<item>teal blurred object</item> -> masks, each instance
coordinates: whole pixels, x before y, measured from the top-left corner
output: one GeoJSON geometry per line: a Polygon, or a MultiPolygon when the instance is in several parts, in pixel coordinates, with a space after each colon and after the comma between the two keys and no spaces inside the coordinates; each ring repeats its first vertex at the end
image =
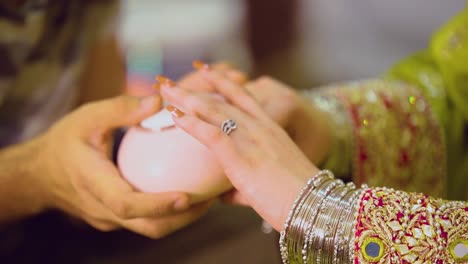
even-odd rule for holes
{"type": "Polygon", "coordinates": [[[162,59],[163,61],[162,51],[156,43],[152,43],[144,44],[136,42],[129,46],[126,51],[127,77],[127,88],[130,93],[135,95],[146,94],[152,91],[155,75],[163,73],[163,66],[162,59]]]}

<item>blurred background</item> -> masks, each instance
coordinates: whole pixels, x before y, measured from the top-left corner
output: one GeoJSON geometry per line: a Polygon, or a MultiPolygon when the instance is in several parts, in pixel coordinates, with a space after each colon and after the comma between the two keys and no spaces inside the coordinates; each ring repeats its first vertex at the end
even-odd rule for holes
{"type": "Polygon", "coordinates": [[[230,62],[254,77],[263,74],[269,74],[286,82],[297,88],[305,88],[338,81],[376,77],[398,60],[425,47],[433,31],[464,6],[465,0],[396,0],[392,1],[374,0],[223,0],[141,0],[137,1],[124,1],[120,38],[127,57],[129,87],[136,93],[153,82],[154,74],[162,73],[176,79],[190,70],[191,60],[198,59],[210,62],[223,60],[230,62]]]}

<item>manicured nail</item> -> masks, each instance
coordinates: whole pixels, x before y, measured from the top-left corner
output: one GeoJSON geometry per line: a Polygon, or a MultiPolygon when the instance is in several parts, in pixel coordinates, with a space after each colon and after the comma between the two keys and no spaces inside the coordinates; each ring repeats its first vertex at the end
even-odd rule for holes
{"type": "Polygon", "coordinates": [[[182,211],[187,210],[190,206],[188,199],[184,198],[178,198],[174,203],[174,209],[177,211],[182,211]]]}
{"type": "Polygon", "coordinates": [[[211,67],[207,64],[201,61],[197,60],[196,60],[194,61],[193,61],[192,65],[195,69],[200,70],[209,70],[210,68],[211,67]]]}
{"type": "Polygon", "coordinates": [[[162,85],[168,86],[169,87],[173,87],[175,86],[175,82],[174,82],[170,79],[164,76],[160,75],[157,75],[159,76],[156,76],[156,80],[162,85]]]}
{"type": "Polygon", "coordinates": [[[156,83],[153,85],[153,89],[157,91],[159,91],[161,87],[161,85],[158,81],[158,83],[156,83]]]}
{"type": "Polygon", "coordinates": [[[166,109],[174,116],[179,118],[185,115],[184,114],[184,113],[175,107],[171,105],[167,105],[169,106],[166,106],[166,109]]]}

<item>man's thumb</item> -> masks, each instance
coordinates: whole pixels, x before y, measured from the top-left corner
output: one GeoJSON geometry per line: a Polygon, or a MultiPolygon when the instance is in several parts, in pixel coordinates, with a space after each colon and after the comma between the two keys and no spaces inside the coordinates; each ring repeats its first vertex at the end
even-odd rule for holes
{"type": "Polygon", "coordinates": [[[75,113],[75,125],[80,126],[80,130],[85,131],[93,130],[97,128],[106,129],[114,129],[119,127],[135,125],[156,112],[161,109],[162,103],[161,97],[157,95],[140,98],[124,95],[113,98],[94,102],[81,106],[75,113]]]}

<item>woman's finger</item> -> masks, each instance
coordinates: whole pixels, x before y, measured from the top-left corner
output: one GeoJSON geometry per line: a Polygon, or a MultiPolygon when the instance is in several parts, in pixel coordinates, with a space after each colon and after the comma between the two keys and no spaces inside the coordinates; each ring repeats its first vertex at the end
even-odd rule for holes
{"type": "MultiPolygon", "coordinates": [[[[215,125],[219,125],[228,118],[223,112],[220,108],[220,104],[218,102],[222,99],[215,98],[207,94],[203,94],[191,92],[177,87],[164,87],[160,90],[165,99],[173,106],[185,113],[199,117],[203,120],[211,124],[215,125]]],[[[174,110],[169,106],[169,111],[171,112],[174,110]]]]}
{"type": "MultiPolygon", "coordinates": [[[[170,112],[173,114],[175,124],[208,148],[212,151],[227,173],[227,172],[239,167],[239,168],[244,166],[242,156],[237,151],[236,145],[230,135],[224,133],[220,127],[209,123],[195,116],[190,115],[186,115],[176,109],[170,112]]],[[[234,131],[231,132],[234,134],[239,131],[234,131]]],[[[243,129],[241,127],[237,129],[243,129]]]]}
{"type": "Polygon", "coordinates": [[[235,106],[245,112],[254,117],[259,118],[265,118],[265,114],[254,98],[252,98],[246,90],[240,85],[232,81],[215,71],[207,70],[203,70],[202,72],[208,81],[213,84],[216,89],[216,91],[222,95],[235,106]]]}
{"type": "MultiPolygon", "coordinates": [[[[165,86],[160,90],[165,99],[171,103],[171,105],[182,111],[191,115],[196,116],[214,126],[221,127],[223,122],[230,119],[235,121],[238,125],[243,126],[248,123],[250,118],[242,112],[224,101],[209,94],[194,93],[177,87],[169,87],[165,86]]],[[[175,110],[170,107],[169,111],[171,112],[175,110]]]]}
{"type": "Polygon", "coordinates": [[[177,125],[213,151],[225,149],[228,151],[233,148],[231,146],[231,140],[219,127],[209,123],[195,116],[182,114],[178,113],[177,108],[170,112],[173,114],[175,123],[177,125]]]}

